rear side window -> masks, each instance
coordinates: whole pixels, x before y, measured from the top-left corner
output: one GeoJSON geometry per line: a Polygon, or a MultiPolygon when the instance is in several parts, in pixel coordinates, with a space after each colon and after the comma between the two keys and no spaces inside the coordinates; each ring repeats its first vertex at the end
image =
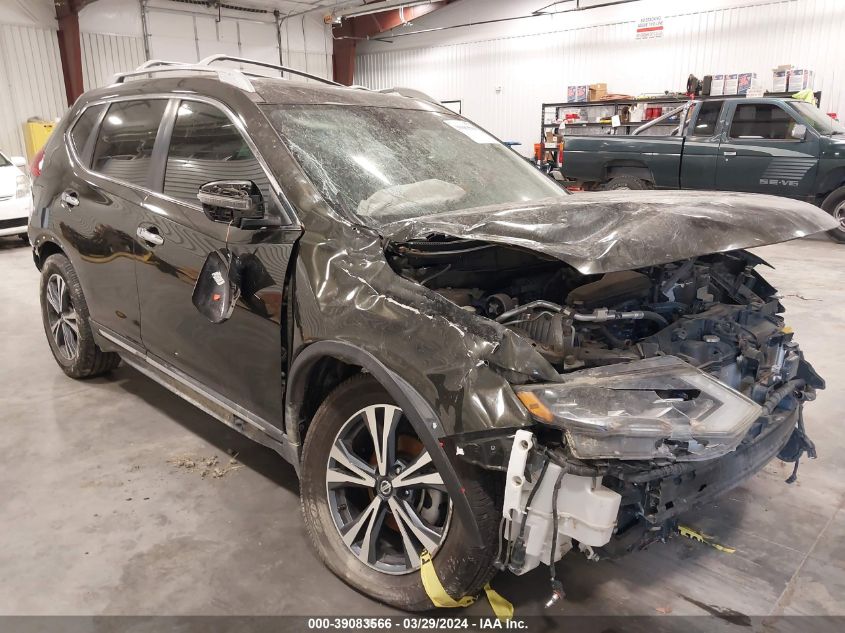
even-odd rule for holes
{"type": "Polygon", "coordinates": [[[236,127],[222,111],[212,105],[193,101],[183,101],[179,106],[172,133],[163,189],[165,195],[198,206],[197,192],[201,185],[216,180],[250,180],[256,184],[267,202],[270,194],[270,182],[260,164],[236,127]]]}
{"type": "Polygon", "coordinates": [[[701,106],[698,114],[691,134],[695,136],[711,136],[715,134],[716,128],[721,110],[723,104],[716,102],[704,102],[701,106]]]}
{"type": "Polygon", "coordinates": [[[105,107],[105,103],[87,108],[77,121],[70,132],[70,140],[77,155],[87,167],[89,162],[88,157],[85,153],[86,147],[98,120],[105,107]]]}
{"type": "Polygon", "coordinates": [[[792,116],[783,109],[773,104],[743,104],[737,105],[731,125],[730,132],[731,137],[737,139],[747,138],[754,139],[783,140],[790,138],[790,131],[796,123],[792,116]]]}
{"type": "Polygon", "coordinates": [[[101,125],[99,135],[94,152],[92,169],[109,177],[140,186],[146,186],[151,163],[151,158],[158,129],[167,103],[165,99],[125,101],[112,103],[101,125]]]}

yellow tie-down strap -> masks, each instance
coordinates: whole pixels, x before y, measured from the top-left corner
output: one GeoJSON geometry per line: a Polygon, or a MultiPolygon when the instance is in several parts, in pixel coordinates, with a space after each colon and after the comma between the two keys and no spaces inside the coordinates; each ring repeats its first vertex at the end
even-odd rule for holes
{"type": "Polygon", "coordinates": [[[735,553],[736,549],[731,547],[722,545],[714,541],[712,537],[697,531],[688,526],[682,525],[678,525],[678,530],[681,535],[706,544],[724,553],[732,554],[735,553]]]}
{"type": "MultiPolygon", "coordinates": [[[[421,560],[421,577],[424,588],[429,598],[436,607],[445,608],[468,607],[475,602],[475,598],[471,596],[465,596],[457,600],[451,597],[441,583],[434,567],[431,556],[427,551],[423,551],[420,556],[421,560]]],[[[513,604],[499,594],[487,583],[484,588],[489,603],[496,617],[500,620],[508,620],[513,618],[514,611],[513,604]]]]}

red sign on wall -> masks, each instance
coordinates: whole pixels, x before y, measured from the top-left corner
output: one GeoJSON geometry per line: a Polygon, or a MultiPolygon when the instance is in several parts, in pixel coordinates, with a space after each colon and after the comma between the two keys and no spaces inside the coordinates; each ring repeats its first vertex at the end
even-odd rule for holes
{"type": "Polygon", "coordinates": [[[636,39],[649,39],[662,37],[664,29],[662,16],[657,17],[648,17],[642,18],[637,22],[636,39]]]}

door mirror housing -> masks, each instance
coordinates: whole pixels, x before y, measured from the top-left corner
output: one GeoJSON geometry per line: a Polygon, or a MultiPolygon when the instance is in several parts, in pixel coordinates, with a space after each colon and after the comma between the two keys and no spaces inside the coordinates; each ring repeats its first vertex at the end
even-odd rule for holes
{"type": "Polygon", "coordinates": [[[231,181],[214,181],[203,184],[198,190],[197,197],[202,204],[205,213],[212,221],[242,226],[244,220],[259,220],[264,218],[264,203],[259,188],[251,181],[241,180],[231,181]]]}
{"type": "Polygon", "coordinates": [[[807,127],[802,124],[795,124],[792,128],[790,132],[790,137],[794,140],[805,140],[807,133],[807,127]]]}
{"type": "Polygon", "coordinates": [[[226,249],[210,252],[195,283],[192,299],[193,304],[198,311],[211,322],[217,324],[224,322],[229,319],[240,296],[240,276],[236,261],[231,252],[226,249]]]}

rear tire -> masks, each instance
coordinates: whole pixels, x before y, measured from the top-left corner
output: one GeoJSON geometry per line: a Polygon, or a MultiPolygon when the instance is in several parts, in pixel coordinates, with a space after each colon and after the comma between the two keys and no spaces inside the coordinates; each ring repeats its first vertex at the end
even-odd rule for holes
{"type": "Polygon", "coordinates": [[[633,176],[623,174],[612,178],[601,186],[601,190],[643,190],[649,188],[649,183],[633,176]]]}
{"type": "Polygon", "coordinates": [[[827,234],[834,240],[841,243],[845,243],[845,185],[835,190],[827,196],[821,205],[822,209],[826,211],[834,217],[840,224],[839,228],[828,231],[827,234]]]}
{"type": "MultiPolygon", "coordinates": [[[[367,407],[395,407],[388,393],[371,375],[361,374],[346,381],[329,394],[313,418],[304,443],[300,484],[302,509],[308,534],[322,561],[339,577],[358,591],[402,610],[417,611],[434,608],[422,584],[418,560],[414,561],[407,546],[413,545],[418,555],[422,541],[402,538],[406,533],[415,536],[406,519],[398,520],[391,504],[410,492],[399,487],[398,475],[390,480],[394,484],[387,501],[377,501],[378,485],[358,485],[339,504],[336,489],[349,490],[345,483],[335,483],[350,469],[334,458],[340,440],[352,453],[355,463],[380,480],[378,450],[368,461],[366,454],[372,445],[366,427],[350,440],[346,430],[367,407]],[[356,521],[375,501],[373,527],[364,528],[365,521],[356,521]],[[356,523],[361,523],[361,545],[354,534],[345,541],[340,531],[349,536],[356,523]],[[338,518],[341,512],[350,514],[348,521],[338,518]],[[385,560],[396,565],[388,572],[385,560]],[[364,555],[364,538],[369,544],[364,555]]],[[[475,546],[452,507],[433,556],[433,563],[443,586],[454,599],[478,594],[493,575],[501,507],[498,482],[468,465],[460,464],[458,474],[479,526],[484,546],[475,546]]],[[[392,442],[407,438],[411,428],[400,409],[392,442]]],[[[421,503],[418,515],[404,514],[419,519],[432,506],[421,503]]],[[[380,430],[388,427],[380,421],[374,424],[380,430]]],[[[433,471],[433,464],[415,472],[433,471]]],[[[392,456],[396,459],[401,450],[398,446],[392,456]]],[[[406,465],[409,473],[413,472],[412,462],[406,465]]]]}
{"type": "Polygon", "coordinates": [[[22,234],[18,234],[18,236],[25,244],[29,244],[29,238],[27,233],[20,233],[22,234]]]}
{"type": "Polygon", "coordinates": [[[54,254],[47,258],[42,268],[40,292],[43,325],[53,356],[65,374],[76,379],[95,377],[106,373],[119,366],[120,358],[116,353],[104,352],[95,343],[89,322],[89,311],[76,273],[67,257],[62,254],[54,254]]]}

